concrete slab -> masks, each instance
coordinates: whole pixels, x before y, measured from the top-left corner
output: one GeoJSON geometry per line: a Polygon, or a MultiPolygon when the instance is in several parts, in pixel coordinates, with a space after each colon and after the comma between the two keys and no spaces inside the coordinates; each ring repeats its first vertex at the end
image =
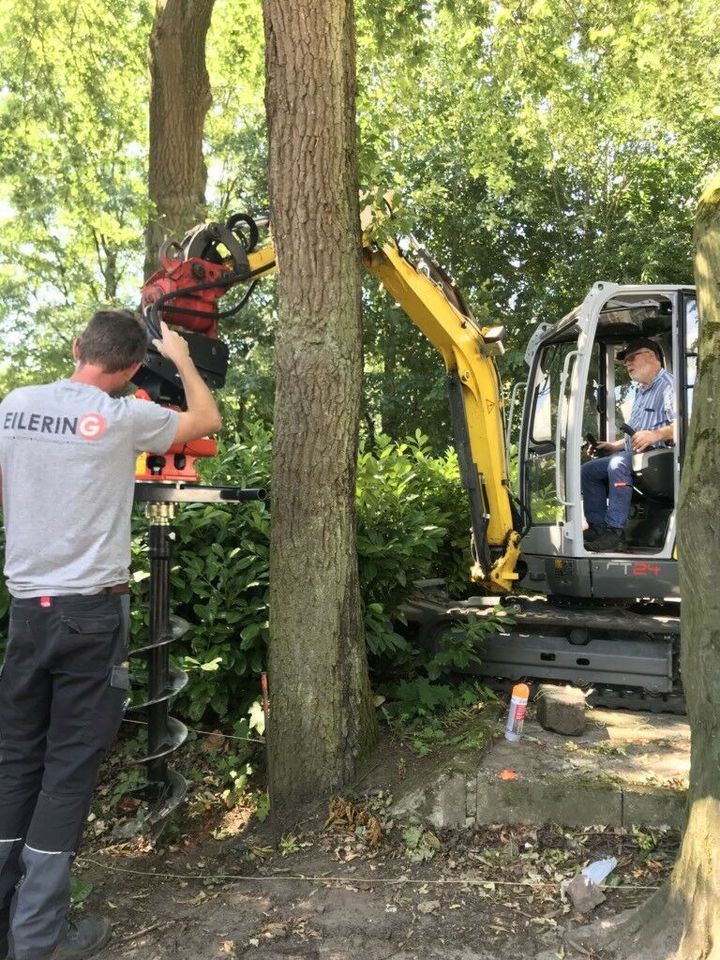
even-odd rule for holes
{"type": "Polygon", "coordinates": [[[571,738],[544,729],[533,719],[527,720],[521,741],[512,743],[499,736],[476,757],[447,755],[417,777],[405,795],[396,798],[395,812],[427,820],[437,827],[478,823],[519,822],[538,824],[550,822],[575,827],[595,824],[655,827],[667,825],[681,829],[685,814],[685,798],[690,760],[690,731],[683,717],[595,709],[588,711],[585,733],[571,738]]]}

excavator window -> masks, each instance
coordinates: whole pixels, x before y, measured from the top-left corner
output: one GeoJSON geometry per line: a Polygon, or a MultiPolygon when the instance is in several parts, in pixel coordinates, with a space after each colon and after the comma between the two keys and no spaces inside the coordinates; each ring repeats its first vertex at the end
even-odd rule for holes
{"type": "MultiPolygon", "coordinates": [[[[602,315],[597,331],[603,335],[596,343],[604,360],[604,376],[600,373],[597,381],[604,382],[608,400],[600,419],[598,437],[613,440],[623,435],[623,424],[630,422],[636,387],[623,364],[618,362],[617,355],[628,340],[635,336],[650,336],[661,347],[665,367],[676,381],[676,396],[680,399],[682,392],[678,369],[673,363],[673,310],[670,300],[658,298],[654,303],[644,300],[634,305],[630,302],[612,304],[614,309],[602,315]]],[[[675,453],[671,447],[651,449],[633,457],[633,499],[629,518],[625,528],[626,548],[643,552],[660,550],[664,545],[674,505],[675,483],[675,453]]]]}
{"type": "Polygon", "coordinates": [[[622,424],[629,422],[631,415],[635,393],[635,386],[623,365],[615,362],[615,382],[614,395],[615,399],[614,408],[609,411],[611,422],[614,417],[614,431],[611,435],[610,440],[622,436],[622,424]]]}
{"type": "Polygon", "coordinates": [[[564,507],[563,502],[564,488],[558,489],[558,477],[564,482],[565,456],[565,430],[561,427],[567,414],[567,398],[569,386],[567,376],[572,355],[576,350],[578,344],[574,341],[551,344],[544,349],[537,366],[532,391],[532,409],[528,439],[527,486],[526,497],[533,523],[554,523],[564,518],[564,507]]]}

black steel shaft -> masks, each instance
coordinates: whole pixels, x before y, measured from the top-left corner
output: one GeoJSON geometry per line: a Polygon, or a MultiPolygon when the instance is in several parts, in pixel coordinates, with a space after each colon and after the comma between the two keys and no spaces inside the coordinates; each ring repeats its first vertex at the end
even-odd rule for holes
{"type": "MultiPolygon", "coordinates": [[[[169,582],[172,542],[168,519],[151,517],[149,532],[150,580],[150,601],[149,632],[151,648],[148,652],[149,674],[148,680],[150,705],[148,709],[148,755],[152,757],[162,752],[167,740],[168,701],[164,695],[169,681],[169,641],[172,637],[169,622],[169,582]]],[[[167,778],[167,758],[162,756],[148,761],[148,791],[154,801],[161,798],[167,778]]]]}
{"type": "Polygon", "coordinates": [[[168,702],[184,687],[188,676],[176,666],[170,664],[169,653],[172,642],[184,633],[182,620],[170,614],[170,574],[173,550],[173,535],[170,526],[177,502],[234,503],[251,500],[263,500],[266,492],[260,488],[218,487],[142,481],[135,484],[135,501],[145,503],[149,524],[150,591],[149,634],[147,643],[132,650],[130,656],[145,658],[148,669],[147,695],[143,702],[134,704],[133,711],[146,711],[148,723],[147,755],[139,761],[146,765],[147,777],[141,793],[151,806],[145,822],[150,825],[153,836],[157,837],[169,815],[184,800],[187,785],[183,777],[169,766],[168,757],[183,744],[188,731],[180,721],[169,715],[168,702]]]}

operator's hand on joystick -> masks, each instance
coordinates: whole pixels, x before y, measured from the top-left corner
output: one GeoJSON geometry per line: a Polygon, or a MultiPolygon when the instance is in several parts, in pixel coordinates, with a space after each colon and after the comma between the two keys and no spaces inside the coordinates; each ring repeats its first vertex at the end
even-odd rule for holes
{"type": "Polygon", "coordinates": [[[165,321],[160,321],[161,339],[153,339],[152,343],[161,355],[173,362],[179,369],[190,361],[189,347],[188,343],[181,335],[174,331],[170,330],[165,321]]]}
{"type": "Polygon", "coordinates": [[[616,449],[614,444],[598,440],[591,434],[587,434],[585,438],[586,445],[586,453],[592,458],[596,458],[608,455],[616,449]]]}
{"type": "Polygon", "coordinates": [[[658,442],[660,438],[657,432],[652,430],[640,430],[634,432],[631,439],[632,448],[634,453],[638,453],[642,452],[658,442]]]}

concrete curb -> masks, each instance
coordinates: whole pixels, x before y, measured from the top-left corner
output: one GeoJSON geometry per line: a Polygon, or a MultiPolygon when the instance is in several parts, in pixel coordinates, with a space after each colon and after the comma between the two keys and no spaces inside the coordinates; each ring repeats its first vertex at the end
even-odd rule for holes
{"type": "Polygon", "coordinates": [[[519,742],[511,744],[499,738],[473,764],[467,754],[447,759],[432,771],[432,782],[416,782],[406,795],[397,799],[392,809],[396,815],[424,821],[438,829],[497,823],[555,824],[571,827],[598,825],[656,828],[666,826],[682,830],[686,815],[686,771],[689,766],[689,731],[682,720],[621,713],[603,715],[594,711],[594,725],[581,740],[573,738],[573,747],[570,751],[567,738],[541,730],[530,722],[530,733],[519,742]]]}

